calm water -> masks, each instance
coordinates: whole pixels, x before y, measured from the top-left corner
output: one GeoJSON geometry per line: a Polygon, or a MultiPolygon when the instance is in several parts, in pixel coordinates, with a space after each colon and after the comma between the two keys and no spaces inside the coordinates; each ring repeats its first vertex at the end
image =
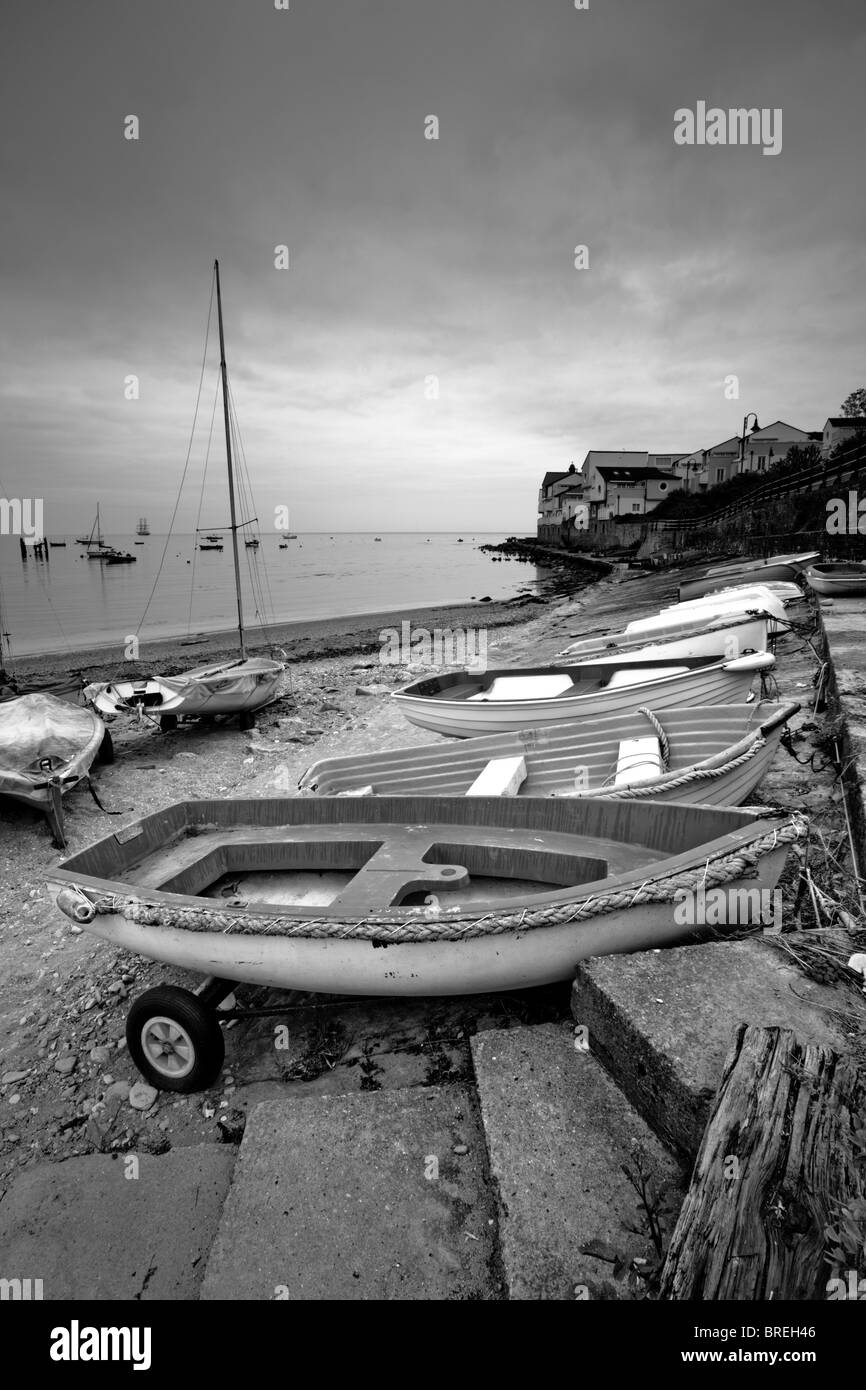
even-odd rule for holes
{"type": "MultiPolygon", "coordinates": [[[[51,548],[49,563],[31,558],[22,563],[17,537],[0,536],[0,586],[4,621],[13,656],[122,642],[138,629],[143,640],[230,628],[236,621],[232,552],[228,535],[222,552],[199,552],[189,536],[172,537],[157,581],[166,537],[153,535],[137,546],[131,536],[108,535],[105,542],[137,556],[136,564],[110,566],[86,558],[85,549],[68,536],[66,548],[51,548]],[[155,582],[156,586],[144,623],[142,618],[155,582]]],[[[473,597],[506,598],[531,585],[539,574],[533,567],[513,562],[496,563],[477,546],[504,539],[501,535],[464,534],[462,545],[454,534],[384,533],[380,542],[370,534],[305,534],[281,551],[277,534],[263,536],[258,553],[240,546],[245,622],[251,630],[265,620],[278,622],[332,617],[466,601],[473,597]]]]}

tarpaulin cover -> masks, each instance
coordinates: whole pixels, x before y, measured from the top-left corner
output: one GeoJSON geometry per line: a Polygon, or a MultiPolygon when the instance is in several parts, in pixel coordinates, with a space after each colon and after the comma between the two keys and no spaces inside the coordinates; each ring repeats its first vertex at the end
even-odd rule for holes
{"type": "Polygon", "coordinates": [[[46,781],[46,773],[38,768],[39,760],[51,758],[53,774],[81,776],[88,769],[99,749],[105,730],[102,721],[91,710],[75,706],[48,694],[30,694],[0,704],[0,791],[7,791],[20,786],[21,774],[42,782],[46,781]]]}

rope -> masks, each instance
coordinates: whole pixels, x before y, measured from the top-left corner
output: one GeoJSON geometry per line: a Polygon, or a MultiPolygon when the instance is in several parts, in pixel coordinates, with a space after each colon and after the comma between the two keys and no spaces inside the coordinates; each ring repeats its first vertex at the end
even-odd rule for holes
{"type": "Polygon", "coordinates": [[[716,768],[694,768],[668,780],[658,780],[642,785],[627,787],[610,792],[605,792],[606,799],[615,800],[646,798],[654,798],[662,791],[667,792],[687,785],[696,781],[713,780],[725,775],[754,758],[766,745],[766,739],[759,734],[752,745],[739,756],[716,768]]]}
{"type": "Polygon", "coordinates": [[[398,920],[388,916],[345,919],[310,919],[222,912],[198,905],[187,908],[145,902],[133,897],[109,893],[89,898],[79,889],[73,889],[78,901],[90,901],[97,915],[115,914],[140,925],[192,932],[215,932],[226,935],[249,936],[277,935],[290,939],[354,939],[386,944],[458,941],[577,923],[625,909],[648,904],[672,902],[678,895],[752,876],[763,855],[792,844],[807,833],[805,820],[795,814],[784,824],[734,852],[723,852],[694,869],[645,881],[636,889],[612,888],[583,899],[532,909],[439,921],[439,906],[412,910],[420,915],[398,920]]]}
{"type": "Polygon", "coordinates": [[[655,730],[659,741],[663,771],[669,771],[670,751],[669,740],[659,720],[649,708],[642,706],[637,709],[636,713],[645,715],[655,730]]]}

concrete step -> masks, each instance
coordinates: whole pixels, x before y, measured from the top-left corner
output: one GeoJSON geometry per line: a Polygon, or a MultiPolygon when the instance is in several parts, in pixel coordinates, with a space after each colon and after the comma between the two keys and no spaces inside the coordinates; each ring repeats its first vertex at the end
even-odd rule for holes
{"type": "Polygon", "coordinates": [[[621,1299],[635,1296],[622,1280],[614,1278],[611,1254],[652,1259],[654,1250],[643,1228],[636,1190],[621,1169],[626,1164],[634,1173],[638,1150],[660,1188],[667,1184],[674,1215],[684,1195],[679,1168],[590,1053],[576,1050],[573,1029],[567,1024],[547,1024],[481,1033],[473,1039],[472,1049],[492,1178],[498,1186],[500,1246],[509,1297],[524,1300],[572,1300],[576,1297],[621,1299]],[[601,1242],[608,1259],[581,1251],[589,1242],[601,1242]]]}
{"type": "Polygon", "coordinates": [[[590,959],[579,965],[572,993],[572,1011],[575,1023],[588,1028],[589,1047],[657,1135],[690,1166],[697,1153],[734,1030],[741,1022],[793,1028],[804,1043],[823,1043],[842,1053],[851,1050],[839,1012],[839,992],[810,980],[766,940],[749,939],[590,959]]]}
{"type": "Polygon", "coordinates": [[[466,1088],[457,1086],[287,1098],[258,1104],[248,1120],[231,1187],[200,1294],[203,1299],[403,1300],[482,1299],[499,1296],[498,1278],[490,1273],[495,1264],[495,1206],[489,1192],[484,1142],[472,1096],[466,1088]]]}
{"type": "Polygon", "coordinates": [[[41,1279],[44,1300],[196,1300],[208,1254],[230,1184],[235,1151],[227,1146],[205,1144],[172,1150],[164,1155],[92,1155],[41,1165],[19,1175],[0,1203],[0,1247],[3,1278],[41,1279]]]}

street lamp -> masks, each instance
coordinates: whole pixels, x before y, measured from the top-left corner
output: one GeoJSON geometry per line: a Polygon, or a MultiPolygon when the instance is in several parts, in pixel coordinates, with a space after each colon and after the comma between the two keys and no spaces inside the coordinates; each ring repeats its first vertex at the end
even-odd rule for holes
{"type": "Polygon", "coordinates": [[[745,438],[750,416],[754,416],[754,421],[753,432],[760,428],[757,415],[753,411],[746,414],[743,423],[743,431],[740,443],[740,449],[739,472],[742,473],[743,471],[745,444],[745,438]]]}

